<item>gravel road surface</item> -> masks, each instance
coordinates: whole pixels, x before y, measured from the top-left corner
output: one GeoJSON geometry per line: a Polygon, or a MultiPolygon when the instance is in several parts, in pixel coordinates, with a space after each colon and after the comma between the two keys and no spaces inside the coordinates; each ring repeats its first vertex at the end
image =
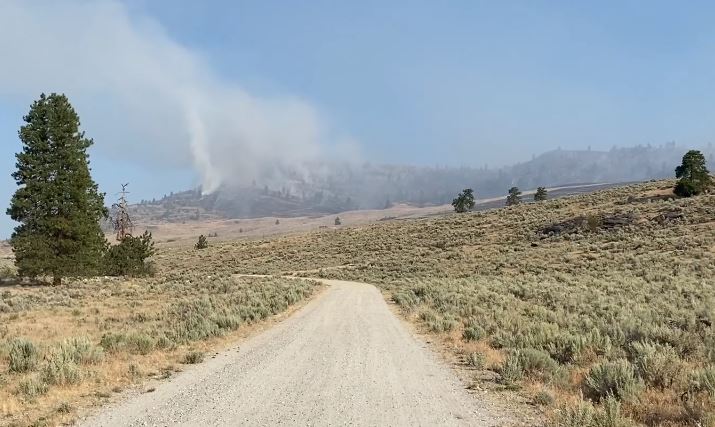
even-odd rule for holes
{"type": "Polygon", "coordinates": [[[454,425],[487,426],[505,424],[505,414],[497,414],[477,397],[470,395],[453,373],[390,311],[381,294],[374,286],[352,282],[325,280],[328,289],[284,321],[228,350],[157,385],[154,392],[132,395],[119,402],[102,408],[94,415],[79,422],[83,426],[158,426],[181,425],[199,426],[344,425],[367,426],[431,426],[454,425]]]}

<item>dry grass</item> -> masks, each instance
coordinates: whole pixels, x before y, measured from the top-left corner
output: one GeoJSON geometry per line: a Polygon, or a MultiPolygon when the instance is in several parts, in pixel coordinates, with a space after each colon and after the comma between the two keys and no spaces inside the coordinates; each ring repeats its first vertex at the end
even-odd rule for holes
{"type": "Polygon", "coordinates": [[[0,425],[52,425],[72,421],[78,409],[105,401],[113,394],[126,388],[141,385],[147,378],[164,378],[181,369],[182,363],[200,363],[202,354],[224,346],[274,315],[311,295],[318,284],[314,282],[267,278],[237,278],[222,272],[206,273],[177,267],[154,278],[129,280],[105,278],[69,282],[61,287],[4,284],[0,289],[0,425]],[[18,365],[17,360],[32,362],[18,365]],[[29,364],[29,369],[16,368],[29,364]]]}
{"type": "MultiPolygon", "coordinates": [[[[225,243],[195,257],[196,268],[212,271],[216,269],[244,273],[317,275],[329,278],[360,280],[381,285],[409,317],[437,335],[462,337],[464,329],[478,324],[479,345],[488,345],[496,382],[513,389],[527,383],[525,394],[546,388],[555,400],[546,410],[565,423],[569,417],[592,417],[593,426],[612,416],[614,423],[634,422],[650,425],[711,425],[715,404],[715,385],[709,380],[715,369],[715,196],[708,195],[687,199],[667,199],[670,180],[612,189],[592,194],[476,213],[391,222],[261,240],[225,243]],[[543,235],[542,230],[560,222],[574,225],[571,231],[560,235],[543,235]],[[581,394],[591,397],[591,402],[577,399],[581,394]],[[509,381],[498,377],[509,374],[509,381]]],[[[185,263],[185,255],[178,262],[165,257],[159,264],[171,270],[173,263],[185,263]]],[[[464,350],[468,350],[474,343],[463,338],[464,350]]]]}

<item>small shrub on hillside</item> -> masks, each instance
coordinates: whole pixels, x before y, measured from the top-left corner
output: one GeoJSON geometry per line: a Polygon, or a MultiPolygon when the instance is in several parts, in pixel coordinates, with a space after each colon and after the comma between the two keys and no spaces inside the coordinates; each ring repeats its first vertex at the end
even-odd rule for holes
{"type": "Polygon", "coordinates": [[[614,361],[608,361],[600,363],[591,368],[585,379],[584,388],[586,395],[591,399],[598,402],[610,396],[620,400],[630,400],[636,397],[642,387],[641,383],[635,372],[634,367],[626,360],[621,359],[614,361]]]}
{"type": "Polygon", "coordinates": [[[466,357],[466,361],[468,365],[474,368],[479,370],[483,369],[486,363],[486,358],[484,354],[479,352],[472,352],[466,357]]]}
{"type": "Polygon", "coordinates": [[[79,367],[71,355],[57,348],[51,350],[41,371],[41,380],[46,383],[52,385],[67,385],[76,384],[81,381],[81,373],[79,367]]]}
{"type": "Polygon", "coordinates": [[[120,351],[124,346],[126,338],[124,334],[114,333],[108,333],[103,335],[100,341],[100,345],[104,350],[108,352],[113,353],[120,351]]]}
{"type": "Polygon", "coordinates": [[[482,327],[476,324],[470,324],[465,328],[463,332],[463,336],[464,340],[469,341],[477,341],[485,337],[486,333],[482,327]]]}
{"type": "Polygon", "coordinates": [[[558,368],[558,363],[551,358],[548,353],[540,350],[529,348],[515,350],[512,355],[517,359],[518,363],[522,370],[527,376],[545,379],[550,377],[558,368]]]}
{"type": "Polygon", "coordinates": [[[631,358],[638,374],[647,384],[663,389],[670,387],[677,378],[682,368],[682,363],[677,353],[671,346],[658,344],[650,342],[636,342],[631,345],[631,358]]]}
{"type": "Polygon", "coordinates": [[[501,377],[501,383],[508,385],[512,385],[516,383],[522,379],[524,375],[524,371],[522,366],[520,363],[519,357],[512,354],[507,357],[503,363],[499,370],[501,377]]]}
{"type": "Polygon", "coordinates": [[[554,403],[554,399],[553,395],[544,390],[541,390],[535,394],[533,399],[535,404],[537,405],[544,406],[548,406],[553,404],[554,403]]]}
{"type": "Polygon", "coordinates": [[[439,333],[448,332],[454,329],[458,325],[458,321],[454,317],[450,316],[444,316],[436,315],[431,319],[426,322],[429,329],[433,332],[439,333]]]}
{"type": "Polygon", "coordinates": [[[197,242],[194,246],[196,250],[206,249],[208,246],[208,241],[205,235],[200,235],[197,242]]]}
{"type": "Polygon", "coordinates": [[[48,384],[35,376],[33,376],[22,380],[18,385],[17,393],[21,395],[27,399],[33,399],[37,397],[46,393],[49,388],[48,384]]]}
{"type": "Polygon", "coordinates": [[[35,345],[30,341],[21,338],[17,338],[10,341],[9,360],[9,370],[12,372],[22,373],[34,370],[38,364],[38,351],[35,345]]]}
{"type": "Polygon", "coordinates": [[[607,397],[602,403],[601,407],[595,407],[589,402],[581,400],[575,404],[560,407],[554,415],[552,422],[548,424],[552,427],[630,427],[635,426],[635,423],[622,414],[620,401],[612,397],[607,397]]]}
{"type": "Polygon", "coordinates": [[[195,352],[190,352],[185,355],[183,361],[186,364],[197,364],[203,362],[204,358],[204,354],[203,352],[193,351],[195,352]]]}
{"type": "Polygon", "coordinates": [[[59,345],[58,351],[62,352],[64,356],[72,360],[78,364],[96,364],[102,361],[104,355],[102,349],[92,344],[88,338],[84,337],[77,338],[71,338],[66,340],[59,345]]]}
{"type": "Polygon", "coordinates": [[[715,365],[709,367],[703,368],[690,374],[690,384],[689,388],[691,392],[704,392],[711,396],[715,400],[715,365]]]}
{"type": "Polygon", "coordinates": [[[136,333],[132,333],[126,336],[126,348],[130,353],[137,354],[145,355],[149,353],[154,350],[155,346],[155,340],[150,336],[145,333],[138,332],[136,333]]]}
{"type": "Polygon", "coordinates": [[[106,274],[112,276],[118,276],[122,275],[131,276],[145,276],[153,274],[153,267],[147,260],[155,253],[154,244],[151,233],[146,231],[140,236],[135,237],[129,235],[123,238],[119,244],[110,247],[105,256],[105,262],[106,274]]]}
{"type": "Polygon", "coordinates": [[[557,410],[551,423],[550,422],[550,427],[595,427],[595,422],[596,412],[592,404],[586,401],[581,401],[574,405],[562,406],[557,410]]]}

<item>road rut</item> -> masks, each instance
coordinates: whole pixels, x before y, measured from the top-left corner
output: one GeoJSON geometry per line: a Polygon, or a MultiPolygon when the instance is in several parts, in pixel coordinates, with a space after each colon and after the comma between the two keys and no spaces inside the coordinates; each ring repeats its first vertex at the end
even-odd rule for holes
{"type": "Polygon", "coordinates": [[[79,423],[85,426],[208,425],[411,425],[455,425],[486,426],[498,424],[504,420],[469,393],[451,371],[390,311],[381,294],[374,286],[353,282],[325,280],[328,289],[284,321],[264,332],[158,385],[154,392],[136,395],[118,403],[101,409],[97,414],[79,423]]]}

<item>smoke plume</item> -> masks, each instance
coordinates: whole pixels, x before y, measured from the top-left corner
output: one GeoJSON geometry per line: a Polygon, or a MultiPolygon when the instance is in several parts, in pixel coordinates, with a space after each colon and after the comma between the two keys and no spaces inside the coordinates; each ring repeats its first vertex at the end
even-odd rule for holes
{"type": "Polygon", "coordinates": [[[273,179],[289,166],[293,170],[308,162],[320,159],[337,138],[314,107],[304,100],[292,96],[264,97],[253,95],[237,84],[219,77],[200,54],[173,40],[156,20],[129,11],[125,5],[115,0],[89,2],[80,0],[60,1],[39,1],[3,0],[0,4],[0,56],[4,60],[0,72],[0,96],[27,105],[42,92],[66,93],[79,112],[88,135],[95,139],[97,148],[113,156],[123,156],[136,161],[158,162],[175,167],[191,164],[199,177],[204,192],[210,193],[224,183],[243,183],[273,179]]]}

